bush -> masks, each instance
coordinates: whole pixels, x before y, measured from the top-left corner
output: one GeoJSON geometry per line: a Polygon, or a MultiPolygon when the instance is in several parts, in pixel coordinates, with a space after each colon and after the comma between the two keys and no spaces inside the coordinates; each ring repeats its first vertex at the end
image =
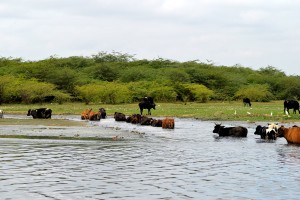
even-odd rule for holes
{"type": "Polygon", "coordinates": [[[257,84],[252,84],[250,85],[244,86],[239,89],[235,94],[235,98],[238,99],[246,98],[247,97],[251,99],[253,101],[257,101],[266,102],[271,101],[274,97],[270,91],[269,90],[269,86],[266,84],[261,84],[263,85],[257,84]]]}

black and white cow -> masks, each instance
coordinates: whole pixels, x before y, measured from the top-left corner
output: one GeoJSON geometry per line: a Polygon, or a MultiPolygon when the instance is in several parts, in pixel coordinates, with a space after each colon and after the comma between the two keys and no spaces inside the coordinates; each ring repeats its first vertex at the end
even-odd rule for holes
{"type": "Polygon", "coordinates": [[[32,116],[34,120],[35,119],[51,119],[52,111],[51,109],[47,108],[41,108],[33,110],[29,109],[27,115],[28,116],[32,116]]]}
{"type": "Polygon", "coordinates": [[[279,128],[278,124],[272,123],[273,124],[268,124],[268,126],[263,126],[259,125],[257,126],[255,131],[254,134],[256,135],[260,135],[261,137],[261,139],[276,140],[277,137],[276,136],[278,133],[278,128],[279,128]]]}

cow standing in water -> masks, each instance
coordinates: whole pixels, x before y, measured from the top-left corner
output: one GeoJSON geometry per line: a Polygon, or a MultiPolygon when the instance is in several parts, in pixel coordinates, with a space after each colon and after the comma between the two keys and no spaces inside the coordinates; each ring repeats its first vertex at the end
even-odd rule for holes
{"type": "Polygon", "coordinates": [[[35,119],[51,119],[52,111],[51,109],[47,108],[41,108],[33,110],[29,109],[27,115],[28,116],[32,116],[34,120],[35,119]]]}
{"type": "Polygon", "coordinates": [[[152,107],[154,110],[156,105],[154,102],[152,97],[144,97],[142,101],[142,102],[139,103],[139,105],[141,116],[143,112],[143,109],[148,109],[148,115],[151,115],[151,111],[152,107]]]}

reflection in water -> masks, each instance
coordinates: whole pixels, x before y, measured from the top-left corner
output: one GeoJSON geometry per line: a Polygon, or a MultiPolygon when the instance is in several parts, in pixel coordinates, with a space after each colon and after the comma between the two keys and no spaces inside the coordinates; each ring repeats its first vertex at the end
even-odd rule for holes
{"type": "MultiPolygon", "coordinates": [[[[163,130],[159,128],[147,127],[137,127],[146,134],[141,138],[138,134],[129,139],[118,141],[88,141],[0,139],[0,161],[1,165],[0,180],[0,186],[1,199],[109,199],[113,198],[128,199],[248,199],[297,199],[300,193],[298,185],[300,176],[298,174],[300,151],[299,146],[287,145],[285,139],[280,139],[275,142],[256,142],[260,140],[254,136],[254,124],[250,126],[247,138],[222,138],[214,137],[212,130],[214,123],[198,121],[189,119],[176,119],[176,130],[163,130]]],[[[130,125],[117,124],[123,129],[131,131],[130,125]]]]}

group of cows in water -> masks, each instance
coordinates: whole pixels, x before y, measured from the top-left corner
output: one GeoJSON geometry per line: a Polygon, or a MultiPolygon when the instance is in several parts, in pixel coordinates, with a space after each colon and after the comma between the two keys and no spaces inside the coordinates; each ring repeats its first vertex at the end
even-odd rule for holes
{"type": "MultiPolygon", "coordinates": [[[[261,139],[270,140],[275,140],[279,137],[284,137],[287,141],[288,143],[299,144],[300,144],[300,127],[296,126],[289,127],[289,128],[283,126],[280,126],[276,123],[270,123],[272,124],[268,124],[268,126],[264,126],[258,125],[254,133],[256,135],[260,135],[261,139]]],[[[215,124],[215,126],[213,132],[219,134],[220,137],[230,136],[235,137],[247,137],[248,129],[242,126],[233,127],[229,127],[221,126],[221,124],[215,124]]]]}
{"type": "MultiPolygon", "coordinates": [[[[114,112],[114,117],[115,121],[122,121],[134,124],[149,125],[155,127],[160,127],[170,129],[174,129],[175,125],[174,118],[156,119],[142,115],[143,113],[143,109],[148,109],[148,115],[151,115],[151,109],[155,109],[155,103],[151,97],[144,97],[142,101],[138,104],[140,109],[140,114],[133,114],[127,117],[125,114],[118,112],[114,112]]],[[[273,123],[266,126],[257,125],[254,135],[260,135],[261,139],[275,140],[279,137],[284,137],[288,143],[293,143],[300,144],[300,127],[294,126],[287,128],[283,126],[279,126],[278,124],[273,123]]],[[[231,136],[232,137],[247,137],[248,129],[242,126],[232,127],[225,127],[220,124],[216,124],[212,132],[217,134],[221,137],[231,136]]],[[[101,108],[95,113],[91,108],[84,110],[81,114],[81,119],[83,120],[100,121],[100,119],[104,119],[107,117],[105,108],[101,108]]],[[[27,116],[31,116],[35,119],[51,119],[52,111],[50,108],[40,108],[38,109],[29,109],[27,115],[27,116]]],[[[284,100],[284,113],[289,114],[289,109],[293,109],[293,113],[296,113],[297,110],[300,115],[299,102],[295,100],[284,100]]],[[[251,103],[249,98],[243,98],[244,105],[249,105],[251,108],[251,103]]],[[[0,110],[0,118],[3,118],[3,112],[4,111],[0,110]]]]}

